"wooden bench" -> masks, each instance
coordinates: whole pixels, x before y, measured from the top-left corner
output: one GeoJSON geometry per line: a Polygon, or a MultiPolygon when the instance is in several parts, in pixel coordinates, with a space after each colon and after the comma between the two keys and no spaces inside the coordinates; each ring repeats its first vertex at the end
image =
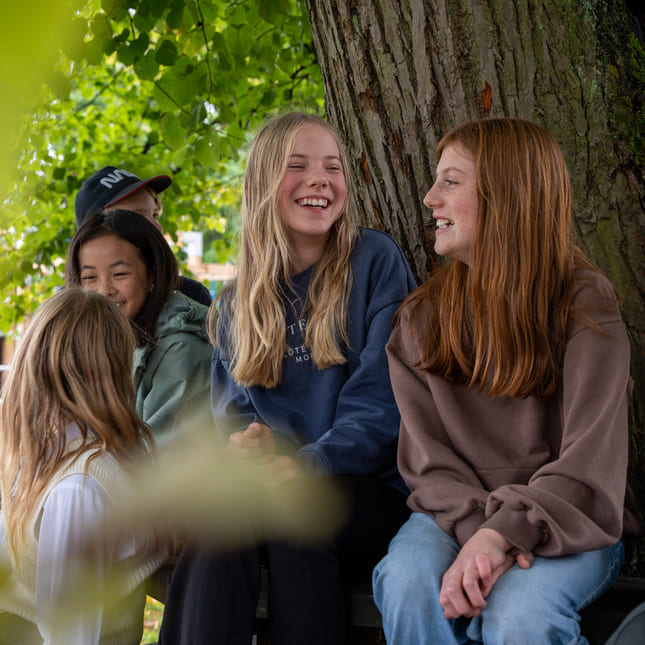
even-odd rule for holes
{"type": "MultiPolygon", "coordinates": [[[[581,620],[582,632],[591,645],[603,645],[625,616],[638,604],[645,601],[645,579],[621,576],[604,595],[581,612],[581,620]]],[[[350,608],[352,628],[351,645],[385,645],[385,640],[381,627],[381,616],[374,603],[370,581],[365,581],[352,587],[350,596],[351,600],[350,608]]],[[[268,578],[266,570],[262,570],[261,589],[256,613],[257,621],[257,645],[264,645],[268,642],[266,634],[266,620],[268,613],[268,578]]],[[[150,581],[148,594],[163,603],[172,572],[172,565],[170,564],[159,570],[150,581]]]]}

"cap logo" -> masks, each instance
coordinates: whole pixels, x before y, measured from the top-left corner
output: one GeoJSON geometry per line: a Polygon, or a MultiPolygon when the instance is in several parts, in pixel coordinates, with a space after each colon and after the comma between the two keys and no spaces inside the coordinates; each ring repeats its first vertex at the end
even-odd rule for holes
{"type": "Polygon", "coordinates": [[[107,174],[105,177],[101,178],[99,183],[109,189],[113,188],[113,186],[117,184],[127,177],[133,177],[138,179],[134,174],[122,169],[117,169],[112,172],[107,174]]]}

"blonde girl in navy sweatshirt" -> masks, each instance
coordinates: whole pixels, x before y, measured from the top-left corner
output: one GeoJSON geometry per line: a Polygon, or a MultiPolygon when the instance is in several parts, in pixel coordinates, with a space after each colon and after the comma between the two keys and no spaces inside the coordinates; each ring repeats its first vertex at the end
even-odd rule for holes
{"type": "Polygon", "coordinates": [[[269,625],[272,642],[282,645],[340,645],[346,641],[348,628],[343,583],[358,570],[368,573],[407,514],[404,486],[395,468],[399,419],[387,372],[385,348],[394,312],[415,284],[403,255],[396,243],[384,233],[356,227],[347,161],[338,135],[322,118],[296,112],[276,118],[260,131],[249,152],[244,183],[241,246],[237,280],[224,295],[219,323],[212,331],[216,345],[212,370],[212,405],[215,422],[230,455],[240,460],[260,459],[269,482],[296,491],[303,477],[315,475],[335,478],[346,494],[350,508],[349,520],[337,535],[323,543],[307,546],[272,540],[242,553],[212,554],[184,552],[171,583],[160,643],[248,644],[252,637],[261,561],[269,568],[269,625]]]}

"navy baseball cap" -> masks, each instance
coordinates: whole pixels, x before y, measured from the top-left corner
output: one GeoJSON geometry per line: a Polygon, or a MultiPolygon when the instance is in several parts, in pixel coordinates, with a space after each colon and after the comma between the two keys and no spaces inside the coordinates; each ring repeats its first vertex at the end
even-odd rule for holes
{"type": "Polygon", "coordinates": [[[76,224],[80,225],[88,215],[113,205],[132,194],[144,186],[148,186],[156,193],[160,193],[169,187],[172,182],[171,177],[166,175],[157,176],[146,180],[142,180],[131,172],[111,166],[106,166],[91,176],[83,183],[76,196],[74,205],[76,224]]]}

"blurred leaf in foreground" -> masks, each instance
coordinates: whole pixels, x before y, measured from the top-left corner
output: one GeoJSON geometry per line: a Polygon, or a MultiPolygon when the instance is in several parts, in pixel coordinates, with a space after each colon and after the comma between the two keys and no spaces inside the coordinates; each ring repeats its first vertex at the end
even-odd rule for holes
{"type": "Polygon", "coordinates": [[[324,539],[337,529],[345,518],[346,508],[340,493],[327,478],[306,477],[273,487],[264,482],[262,465],[227,459],[214,432],[199,432],[183,435],[173,446],[165,446],[164,453],[157,462],[142,466],[136,475],[136,497],[126,501],[115,519],[117,526],[152,525],[164,533],[199,533],[217,544],[238,545],[266,537],[305,540],[324,539]]]}
{"type": "MultiPolygon", "coordinates": [[[[242,548],[260,540],[278,539],[309,543],[327,539],[342,523],[346,516],[347,506],[339,491],[326,477],[305,477],[275,486],[266,485],[262,475],[264,471],[260,464],[242,463],[225,457],[213,429],[208,432],[197,431],[178,435],[175,443],[163,445],[163,455],[153,462],[139,465],[135,473],[134,496],[127,498],[94,536],[98,540],[105,540],[107,532],[137,527],[157,530],[164,539],[176,536],[181,540],[189,536],[198,538],[216,548],[242,548]]],[[[102,604],[106,613],[122,611],[130,601],[129,611],[136,598],[122,599],[129,570],[116,567],[105,584],[99,584],[89,564],[79,582],[55,609],[60,626],[73,619],[80,612],[102,604]]]]}
{"type": "Polygon", "coordinates": [[[0,151],[0,204],[16,177],[17,158],[15,147],[21,119],[32,108],[44,81],[53,73],[53,67],[59,56],[60,47],[71,34],[74,4],[73,0],[32,0],[27,4],[19,0],[4,0],[2,4],[3,24],[3,36],[0,40],[0,86],[2,93],[0,104],[0,140],[3,144],[0,151]]]}

